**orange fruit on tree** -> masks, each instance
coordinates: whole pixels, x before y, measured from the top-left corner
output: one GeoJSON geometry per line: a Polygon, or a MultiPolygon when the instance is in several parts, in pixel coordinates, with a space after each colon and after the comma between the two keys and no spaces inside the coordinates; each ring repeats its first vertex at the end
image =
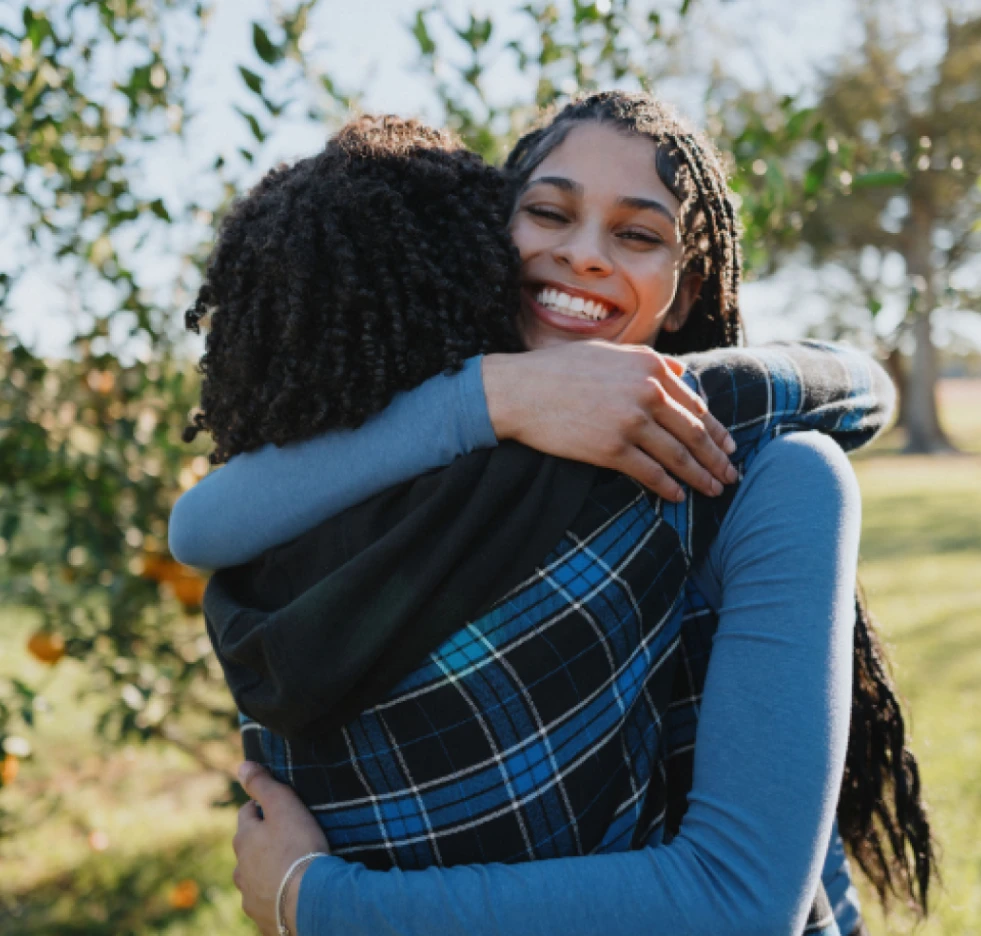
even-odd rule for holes
{"type": "Polygon", "coordinates": [[[14,754],[7,754],[0,765],[0,785],[7,785],[13,783],[17,776],[19,771],[19,760],[14,754]]]}
{"type": "Polygon", "coordinates": [[[202,605],[206,584],[205,580],[195,573],[188,572],[185,576],[171,581],[170,584],[177,598],[186,609],[198,608],[202,605]]]}
{"type": "Polygon", "coordinates": [[[173,560],[160,553],[143,553],[142,562],[143,569],[141,575],[145,578],[158,582],[172,581],[181,577],[185,571],[185,567],[173,560]]]}
{"type": "Polygon", "coordinates": [[[199,898],[200,893],[199,888],[195,881],[190,879],[186,879],[179,882],[172,887],[168,895],[168,900],[170,904],[174,909],[183,910],[188,910],[193,908],[196,904],[199,898]]]}
{"type": "Polygon", "coordinates": [[[58,662],[65,654],[65,639],[59,634],[40,630],[31,635],[27,644],[28,651],[39,661],[52,665],[58,662]]]}

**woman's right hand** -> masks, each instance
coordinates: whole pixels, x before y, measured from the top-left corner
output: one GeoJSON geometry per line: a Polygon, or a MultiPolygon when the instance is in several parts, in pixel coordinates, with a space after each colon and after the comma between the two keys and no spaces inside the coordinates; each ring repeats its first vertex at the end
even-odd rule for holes
{"type": "Polygon", "coordinates": [[[738,476],[727,455],[735,451],[735,445],[724,426],[710,414],[704,401],[680,379],[685,364],[646,347],[617,345],[601,341],[584,341],[521,354],[494,354],[483,357],[483,379],[490,418],[498,439],[512,439],[542,452],[613,469],[632,477],[663,498],[676,502],[684,499],[683,490],[671,475],[710,497],[721,493],[723,484],[734,482],[738,476]]]}

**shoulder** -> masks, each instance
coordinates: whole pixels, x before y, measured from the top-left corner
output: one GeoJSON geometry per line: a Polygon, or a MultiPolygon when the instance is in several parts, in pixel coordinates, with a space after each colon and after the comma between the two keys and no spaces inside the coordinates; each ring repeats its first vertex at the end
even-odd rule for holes
{"type": "Polygon", "coordinates": [[[817,496],[850,503],[859,499],[857,479],[848,458],[840,446],[827,435],[814,431],[796,431],[784,434],[772,440],[759,455],[747,471],[733,505],[742,500],[751,499],[755,501],[779,498],[800,502],[817,496]]]}
{"type": "Polygon", "coordinates": [[[856,477],[846,455],[833,440],[817,432],[802,431],[785,434],[771,441],[747,470],[702,570],[702,578],[718,591],[729,573],[759,564],[782,563],[794,556],[797,561],[808,562],[814,551],[839,541],[857,539],[861,516],[861,497],[856,477]]]}

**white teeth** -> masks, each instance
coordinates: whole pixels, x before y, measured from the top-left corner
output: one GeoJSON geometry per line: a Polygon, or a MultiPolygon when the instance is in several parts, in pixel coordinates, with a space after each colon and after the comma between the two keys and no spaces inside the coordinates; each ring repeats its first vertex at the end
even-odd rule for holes
{"type": "Polygon", "coordinates": [[[544,288],[536,295],[536,300],[541,304],[547,306],[568,316],[591,321],[603,321],[612,313],[608,307],[598,302],[569,294],[553,288],[544,288]]]}

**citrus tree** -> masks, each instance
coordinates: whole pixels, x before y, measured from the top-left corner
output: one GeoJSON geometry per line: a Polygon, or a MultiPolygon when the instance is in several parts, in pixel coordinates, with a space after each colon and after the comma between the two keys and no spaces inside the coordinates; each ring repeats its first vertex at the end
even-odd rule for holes
{"type": "MultiPolygon", "coordinates": [[[[180,312],[191,302],[220,212],[237,190],[254,180],[253,165],[275,126],[298,115],[333,126],[358,95],[337,85],[316,57],[315,0],[284,4],[251,25],[252,51],[238,73],[252,106],[235,108],[251,143],[227,153],[204,154],[209,185],[167,195],[153,189],[149,160],[156,154],[194,147],[190,86],[214,4],[197,0],[38,0],[8,4],[0,14],[0,188],[5,231],[14,232],[0,255],[0,603],[30,609],[38,623],[28,642],[29,653],[54,668],[67,656],[86,667],[86,691],[100,707],[97,730],[109,740],[167,741],[212,764],[211,744],[228,745],[234,712],[199,616],[205,579],[167,555],[167,518],[177,496],[209,470],[204,440],[190,447],[179,441],[199,392],[192,354],[183,337],[180,312]],[[3,324],[16,306],[23,313],[26,277],[39,271],[63,287],[62,317],[72,328],[69,354],[46,359],[3,324]]],[[[406,15],[422,68],[448,123],[487,158],[498,159],[539,110],[577,91],[612,85],[648,87],[671,65],[670,46],[683,27],[691,0],[642,3],[629,0],[530,0],[517,13],[525,28],[509,39],[493,16],[452,17],[435,3],[406,15]],[[488,89],[487,70],[501,59],[525,78],[524,90],[511,100],[498,100],[488,89]]],[[[780,159],[790,143],[819,130],[788,100],[779,126],[738,142],[736,184],[743,192],[750,251],[756,262],[761,233],[780,219],[778,198],[751,169],[762,159],[780,159]]],[[[31,730],[39,708],[38,687],[16,677],[0,682],[1,784],[15,780],[20,759],[30,754],[31,730]]]]}
{"type": "MultiPolygon", "coordinates": [[[[0,603],[31,609],[39,624],[27,643],[30,654],[54,668],[66,656],[82,662],[88,669],[87,692],[100,700],[99,732],[111,740],[164,738],[208,762],[207,741],[228,738],[232,712],[199,617],[204,578],[171,560],[166,549],[167,519],[175,498],[209,470],[205,450],[179,441],[199,392],[192,356],[182,339],[179,313],[196,287],[217,214],[235,189],[236,179],[219,156],[212,161],[209,199],[162,197],[146,184],[147,162],[157,148],[187,146],[189,79],[207,29],[211,5],[190,0],[96,2],[14,4],[18,15],[0,14],[0,178],[5,226],[10,235],[0,262],[0,603]],[[65,289],[61,316],[71,327],[70,352],[57,360],[41,357],[5,325],[22,283],[39,269],[65,289]],[[171,273],[165,286],[159,285],[161,263],[171,273]]],[[[259,70],[241,68],[258,107],[241,113],[257,146],[288,104],[270,99],[263,82],[269,76],[283,88],[307,78],[299,47],[313,3],[300,3],[251,27],[259,70]]],[[[35,687],[15,678],[0,683],[0,744],[3,748],[3,783],[15,779],[19,759],[27,755],[39,702],[35,687]]],[[[239,162],[247,166],[253,152],[242,147],[239,162]]]]}

